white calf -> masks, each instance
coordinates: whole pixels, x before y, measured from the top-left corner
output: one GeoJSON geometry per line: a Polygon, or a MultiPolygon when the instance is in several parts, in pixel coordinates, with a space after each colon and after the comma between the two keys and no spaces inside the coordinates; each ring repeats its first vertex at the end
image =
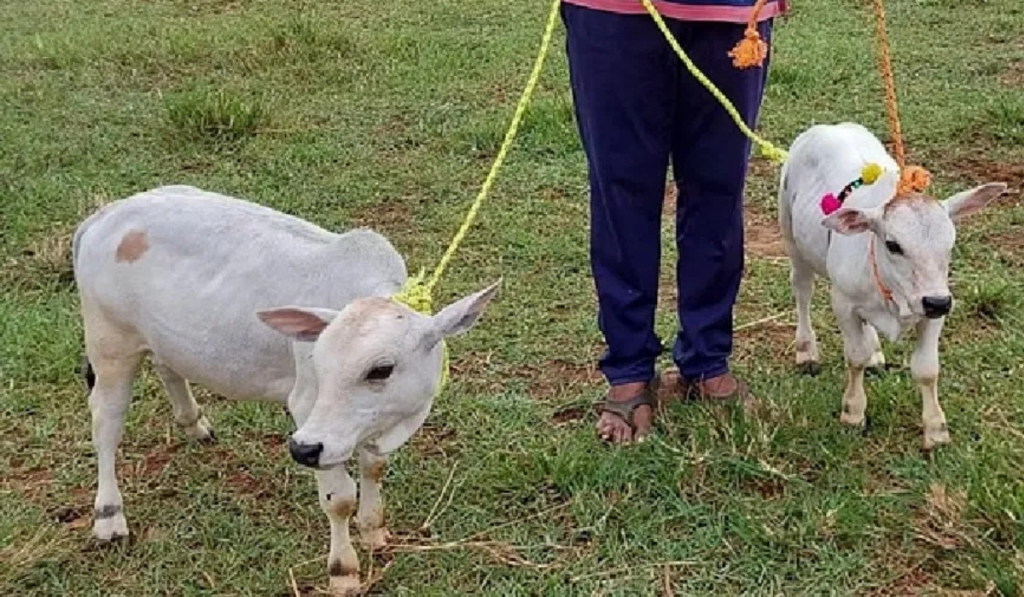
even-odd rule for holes
{"type": "Polygon", "coordinates": [[[842,333],[848,372],[841,418],[842,423],[859,426],[865,423],[866,396],[863,383],[865,368],[884,364],[877,333],[894,340],[910,328],[917,328],[917,342],[911,361],[912,374],[923,396],[924,449],[950,442],[945,417],[938,400],[939,340],[944,320],[953,305],[948,283],[948,265],[956,234],[954,220],[978,211],[1006,190],[1006,184],[992,183],[962,192],[942,202],[918,194],[892,199],[899,179],[899,168],[875,136],[859,124],[846,124],[814,126],[796,138],[782,172],[779,199],[779,216],[784,241],[791,263],[791,278],[798,314],[796,337],[797,363],[806,373],[818,370],[819,353],[809,317],[815,275],[826,276],[831,280],[832,307],[842,333]],[[884,170],[875,184],[862,184],[861,174],[868,164],[875,164],[884,170]]]}
{"type": "Polygon", "coordinates": [[[443,338],[472,328],[496,291],[497,284],[453,304],[431,317],[421,315],[389,299],[408,277],[404,261],[385,238],[367,229],[334,234],[300,219],[241,200],[182,186],[170,185],[110,204],[81,224],[74,237],[73,258],[82,311],[91,384],[90,403],[99,470],[93,534],[102,541],[127,536],[128,530],[115,474],[115,457],[131,395],[132,381],[143,356],[149,353],[169,395],[175,420],[192,439],[212,440],[212,429],[190,392],[187,379],[228,397],[284,402],[298,427],[288,444],[295,461],[315,468],[321,504],[331,527],[329,567],[332,592],[346,595],[359,589],[359,561],[349,539],[349,519],[355,512],[362,538],[371,549],[383,546],[387,540],[380,489],[387,455],[405,443],[427,418],[441,375],[443,338]],[[356,513],[356,486],[343,465],[358,452],[360,467],[360,494],[356,513]]]}

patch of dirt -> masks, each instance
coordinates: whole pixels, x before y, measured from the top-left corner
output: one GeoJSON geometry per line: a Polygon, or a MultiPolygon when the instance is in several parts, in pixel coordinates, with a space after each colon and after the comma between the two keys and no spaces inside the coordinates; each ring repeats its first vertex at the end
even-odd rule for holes
{"type": "Polygon", "coordinates": [[[1019,60],[1009,64],[1000,76],[999,80],[1001,84],[1010,87],[1019,88],[1024,87],[1024,60],[1019,60]]]}
{"type": "Polygon", "coordinates": [[[417,201],[411,197],[400,197],[389,200],[383,200],[369,207],[359,210],[352,218],[352,227],[367,227],[377,230],[386,230],[390,234],[411,230],[414,220],[413,206],[417,201]]]}
{"type": "Polygon", "coordinates": [[[666,186],[664,197],[663,210],[663,217],[670,220],[674,219],[677,205],[677,188],[673,181],[666,186]]]}
{"type": "Polygon", "coordinates": [[[457,438],[457,431],[443,425],[427,423],[409,440],[413,449],[424,458],[449,458],[458,454],[459,450],[456,444],[457,438]]]}
{"type": "Polygon", "coordinates": [[[21,494],[32,500],[48,495],[52,487],[53,479],[51,472],[42,468],[20,469],[16,465],[13,471],[6,475],[4,479],[0,480],[0,490],[11,491],[21,494]]]}
{"type": "Polygon", "coordinates": [[[741,485],[746,490],[756,492],[763,498],[767,500],[771,500],[780,498],[784,496],[786,487],[784,481],[776,477],[755,477],[744,480],[741,485]]]}
{"type": "Polygon", "coordinates": [[[585,418],[593,411],[581,405],[570,405],[557,410],[552,417],[552,421],[555,426],[560,426],[570,424],[585,418]]]}
{"type": "Polygon", "coordinates": [[[918,568],[913,568],[906,571],[897,578],[867,594],[871,597],[915,597],[935,594],[932,576],[918,568]]]}
{"type": "Polygon", "coordinates": [[[745,209],[745,247],[748,256],[753,258],[770,259],[784,258],[786,254],[784,250],[777,218],[763,207],[748,202],[745,209]]]}
{"type": "Polygon", "coordinates": [[[1007,265],[1020,268],[1024,268],[1024,230],[1015,229],[1005,231],[991,234],[987,236],[985,241],[986,245],[991,247],[998,259],[1007,265]]]}
{"type": "MultiPolygon", "coordinates": [[[[735,334],[734,357],[737,362],[747,362],[757,359],[769,358],[776,361],[781,360],[787,362],[791,356],[795,359],[795,353],[791,354],[791,346],[794,341],[796,325],[788,322],[783,319],[768,321],[747,327],[742,327],[744,323],[754,318],[742,317],[737,317],[738,326],[735,334]]],[[[788,318],[793,319],[795,315],[788,318]]]]}
{"type": "Polygon", "coordinates": [[[983,157],[984,153],[981,149],[969,153],[958,155],[952,159],[944,160],[941,164],[945,170],[970,181],[975,184],[981,184],[993,181],[1006,182],[1009,186],[1007,193],[1014,202],[1019,201],[1024,185],[1024,163],[999,162],[983,157]]]}
{"type": "Polygon", "coordinates": [[[584,365],[559,359],[555,359],[539,365],[524,365],[517,368],[513,374],[517,379],[525,379],[529,380],[528,392],[532,398],[539,400],[548,400],[568,394],[574,394],[582,387],[593,386],[601,380],[601,375],[593,364],[584,365]]]}
{"type": "Polygon", "coordinates": [[[918,539],[936,548],[943,550],[951,550],[973,544],[973,540],[964,529],[963,515],[967,500],[966,494],[961,490],[950,491],[944,484],[936,482],[931,485],[925,496],[924,502],[919,508],[915,516],[914,525],[918,539]]]}
{"type": "Polygon", "coordinates": [[[258,479],[247,469],[243,468],[226,477],[225,481],[226,485],[238,495],[259,499],[260,498],[269,497],[272,493],[269,488],[267,483],[258,479]]]}

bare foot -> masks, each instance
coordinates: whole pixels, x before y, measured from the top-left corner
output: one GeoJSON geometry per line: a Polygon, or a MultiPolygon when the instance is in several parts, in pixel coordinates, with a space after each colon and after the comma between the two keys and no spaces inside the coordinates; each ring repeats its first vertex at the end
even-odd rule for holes
{"type": "Polygon", "coordinates": [[[648,384],[640,382],[611,386],[606,398],[605,405],[596,426],[599,435],[603,440],[620,445],[643,441],[652,429],[653,413],[651,405],[643,403],[635,404],[647,390],[648,384]],[[634,425],[630,425],[630,417],[634,425]],[[633,403],[632,409],[629,403],[633,403]]]}

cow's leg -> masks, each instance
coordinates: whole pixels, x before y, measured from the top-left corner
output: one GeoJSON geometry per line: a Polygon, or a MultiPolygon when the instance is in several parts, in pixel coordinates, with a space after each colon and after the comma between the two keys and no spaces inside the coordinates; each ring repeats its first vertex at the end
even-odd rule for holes
{"type": "Polygon", "coordinates": [[[384,514],[384,507],[381,490],[387,463],[387,457],[365,448],[360,451],[360,473],[359,502],[357,518],[361,539],[365,546],[372,550],[380,549],[386,546],[390,535],[385,525],[384,514]]]}
{"type": "Polygon", "coordinates": [[[846,361],[847,379],[843,397],[841,422],[848,425],[861,426],[865,425],[865,415],[867,399],[864,387],[864,374],[875,350],[866,332],[867,327],[862,320],[848,308],[840,295],[833,293],[834,312],[842,334],[846,361]]]}
{"type": "Polygon", "coordinates": [[[797,308],[797,326],[795,339],[796,349],[796,361],[799,371],[811,375],[817,374],[820,369],[820,360],[816,338],[811,319],[811,304],[813,293],[815,274],[811,266],[799,257],[794,249],[790,251],[791,269],[791,284],[797,308]]]}
{"type": "Polygon", "coordinates": [[[211,442],[216,439],[209,421],[197,403],[186,380],[180,375],[169,367],[155,359],[154,367],[162,381],[172,407],[174,420],[184,431],[187,436],[200,442],[211,442]]]}
{"type": "Polygon", "coordinates": [[[939,341],[944,323],[942,319],[936,320],[925,320],[918,325],[917,343],[911,358],[911,369],[912,375],[920,390],[922,397],[922,420],[924,429],[923,446],[925,450],[930,450],[938,445],[951,443],[945,416],[938,399],[938,379],[940,370],[939,353],[939,341]]]}
{"type": "Polygon", "coordinates": [[[88,400],[92,416],[92,439],[97,456],[98,474],[97,494],[94,504],[94,537],[104,542],[128,536],[128,529],[115,471],[117,449],[123,433],[125,419],[131,400],[132,383],[143,355],[143,345],[136,336],[113,325],[89,307],[87,300],[83,299],[83,309],[87,358],[93,370],[94,379],[88,400]]]}
{"type": "Polygon", "coordinates": [[[880,339],[875,328],[869,324],[865,323],[865,332],[869,343],[873,350],[872,356],[868,364],[868,368],[881,371],[885,369],[886,362],[884,354],[882,350],[880,339]]]}
{"type": "Polygon", "coordinates": [[[333,596],[342,597],[357,594],[360,590],[359,562],[357,554],[351,543],[349,530],[350,520],[356,509],[356,485],[343,466],[338,466],[331,469],[316,472],[320,502],[322,508],[329,520],[331,537],[328,564],[330,579],[330,589],[333,596]]]}

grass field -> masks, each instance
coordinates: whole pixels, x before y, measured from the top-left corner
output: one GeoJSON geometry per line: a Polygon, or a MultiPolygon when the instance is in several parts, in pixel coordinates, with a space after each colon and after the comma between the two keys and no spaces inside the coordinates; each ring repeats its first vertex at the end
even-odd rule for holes
{"type": "MultiPolygon", "coordinates": [[[[870,431],[862,437],[837,421],[843,376],[840,340],[820,287],[814,311],[825,360],[822,376],[799,378],[791,365],[794,319],[784,260],[774,222],[775,167],[759,161],[752,166],[748,198],[748,272],[741,297],[736,365],[767,405],[757,421],[720,407],[680,403],[661,418],[655,441],[623,451],[599,444],[588,405],[603,389],[592,363],[601,350],[588,265],[585,173],[568,94],[561,31],[524,129],[493,194],[440,289],[444,301],[504,276],[505,290],[473,333],[452,343],[453,381],[423,429],[397,456],[385,482],[388,518],[400,544],[439,545],[472,537],[477,541],[430,550],[403,548],[373,558],[374,595],[1024,595],[1024,333],[1024,5],[1018,0],[889,0],[889,10],[905,134],[911,159],[932,169],[940,194],[994,178],[1010,183],[1015,192],[961,230],[952,276],[958,303],[943,339],[940,392],[955,443],[928,457],[920,452],[920,400],[904,365],[868,383],[870,431]],[[436,504],[429,532],[420,529],[436,504]]],[[[345,3],[274,0],[33,0],[0,0],[0,531],[0,594],[7,596],[270,595],[314,594],[326,587],[327,523],[316,502],[313,475],[291,462],[283,445],[291,424],[278,406],[233,403],[199,392],[221,440],[212,448],[190,444],[175,427],[157,378],[147,369],[138,384],[118,464],[132,542],[100,550],[89,541],[95,474],[85,390],[80,378],[81,331],[68,257],[69,232],[94,206],[159,184],[186,183],[244,197],[334,228],[369,225],[389,235],[414,268],[434,265],[487,171],[532,62],[547,1],[452,0],[345,3]]],[[[796,0],[793,15],[780,24],[761,131],[783,145],[816,121],[855,120],[885,132],[868,2],[844,0],[796,0]]],[[[670,218],[665,218],[665,293],[658,327],[666,338],[674,331],[670,218]]],[[[906,365],[909,343],[886,346],[890,362],[906,365]]]]}

